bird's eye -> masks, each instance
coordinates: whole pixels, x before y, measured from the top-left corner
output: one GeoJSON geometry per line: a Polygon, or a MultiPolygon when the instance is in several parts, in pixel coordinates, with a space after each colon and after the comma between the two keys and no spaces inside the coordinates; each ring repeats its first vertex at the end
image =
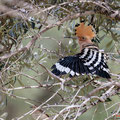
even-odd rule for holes
{"type": "Polygon", "coordinates": [[[85,40],[85,37],[82,37],[82,40],[85,40]]]}

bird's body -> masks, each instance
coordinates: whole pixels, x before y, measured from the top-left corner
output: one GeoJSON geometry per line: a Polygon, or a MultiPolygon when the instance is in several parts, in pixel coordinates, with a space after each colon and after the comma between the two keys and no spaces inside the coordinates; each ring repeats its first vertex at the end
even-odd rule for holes
{"type": "Polygon", "coordinates": [[[80,74],[83,75],[85,74],[90,75],[96,75],[105,78],[110,78],[109,70],[107,65],[106,62],[106,58],[104,53],[100,51],[96,45],[90,40],[94,37],[95,37],[95,33],[92,30],[91,26],[85,26],[84,23],[79,24],[81,25],[76,26],[76,36],[78,37],[80,48],[80,53],[77,54],[72,56],[68,56],[61,59],[55,64],[50,68],[54,69],[52,71],[52,73],[58,76],[66,74],[70,74],[70,77],[79,76],[80,74]]]}

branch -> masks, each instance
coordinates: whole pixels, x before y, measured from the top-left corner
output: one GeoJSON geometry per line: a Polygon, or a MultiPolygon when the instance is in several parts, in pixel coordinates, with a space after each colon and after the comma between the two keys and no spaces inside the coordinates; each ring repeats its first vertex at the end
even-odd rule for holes
{"type": "Polygon", "coordinates": [[[95,5],[94,10],[95,13],[99,13],[100,14],[105,15],[112,19],[120,20],[120,11],[118,10],[114,10],[105,2],[97,1],[97,2],[89,0],[83,0],[79,2],[81,3],[85,2],[83,3],[91,3],[95,5]]]}
{"type": "Polygon", "coordinates": [[[10,53],[4,55],[0,57],[0,61],[2,61],[11,57],[21,52],[28,51],[31,47],[31,46],[35,44],[36,41],[41,35],[42,34],[47,31],[57,26],[59,26],[63,24],[65,22],[72,19],[75,19],[81,16],[86,16],[87,15],[94,14],[94,12],[92,11],[87,11],[83,13],[72,14],[74,15],[69,15],[61,20],[62,21],[58,21],[57,23],[49,25],[40,32],[33,36],[31,41],[24,47],[10,53]]]}

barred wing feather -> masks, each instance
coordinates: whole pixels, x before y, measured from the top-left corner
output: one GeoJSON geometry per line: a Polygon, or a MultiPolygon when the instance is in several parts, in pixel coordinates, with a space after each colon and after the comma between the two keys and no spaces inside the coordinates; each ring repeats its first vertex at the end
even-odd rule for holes
{"type": "Polygon", "coordinates": [[[105,56],[104,53],[100,52],[98,49],[92,48],[94,49],[90,48],[85,48],[81,51],[82,52],[73,56],[71,56],[65,57],[61,59],[55,64],[50,68],[54,69],[52,71],[52,73],[58,76],[66,74],[69,74],[70,76],[71,77],[81,75],[79,74],[95,75],[105,78],[110,78],[109,70],[105,60],[105,56]]]}

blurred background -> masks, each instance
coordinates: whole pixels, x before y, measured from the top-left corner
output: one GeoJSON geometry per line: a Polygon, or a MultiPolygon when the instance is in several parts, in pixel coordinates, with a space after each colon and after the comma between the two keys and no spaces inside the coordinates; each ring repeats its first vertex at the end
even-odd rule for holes
{"type": "MultiPolygon", "coordinates": [[[[108,65],[112,74],[112,79],[119,82],[120,78],[120,9],[120,1],[118,0],[113,1],[111,0],[84,1],[76,0],[47,0],[49,1],[41,0],[20,0],[22,1],[14,0],[1,0],[0,3],[0,71],[0,118],[4,120],[50,120],[55,119],[55,116],[60,113],[61,110],[71,105],[77,105],[82,104],[83,101],[79,98],[85,96],[91,91],[96,88],[100,85],[93,82],[88,85],[80,90],[79,86],[81,86],[91,80],[89,76],[82,76],[76,77],[66,83],[62,90],[61,82],[50,74],[49,71],[51,71],[51,66],[61,58],[69,55],[73,55],[79,53],[79,47],[78,42],[74,34],[75,34],[74,28],[77,23],[84,21],[86,25],[91,24],[94,28],[96,32],[96,39],[93,40],[94,43],[107,54],[108,58],[108,65]],[[34,113],[30,113],[37,108],[40,107],[34,113]],[[24,48],[28,46],[28,50],[24,48]],[[38,39],[34,40],[35,36],[38,39]]],[[[105,100],[105,102],[100,102],[96,105],[88,109],[86,109],[84,105],[80,110],[86,110],[83,114],[76,117],[78,109],[74,108],[70,110],[64,112],[56,118],[56,120],[87,120],[85,119],[94,120],[117,119],[116,114],[119,114],[120,103],[119,92],[117,94],[110,97],[105,100]],[[117,113],[114,115],[112,114],[117,113]]],[[[108,87],[97,92],[95,95],[99,97],[103,95],[108,89],[108,87]]],[[[107,80],[102,78],[95,78],[94,79],[102,83],[102,82],[106,84],[107,80]]],[[[86,103],[86,106],[92,105],[92,102],[96,101],[96,98],[86,103]]],[[[68,76],[63,76],[64,79],[68,78],[68,76]]]]}

